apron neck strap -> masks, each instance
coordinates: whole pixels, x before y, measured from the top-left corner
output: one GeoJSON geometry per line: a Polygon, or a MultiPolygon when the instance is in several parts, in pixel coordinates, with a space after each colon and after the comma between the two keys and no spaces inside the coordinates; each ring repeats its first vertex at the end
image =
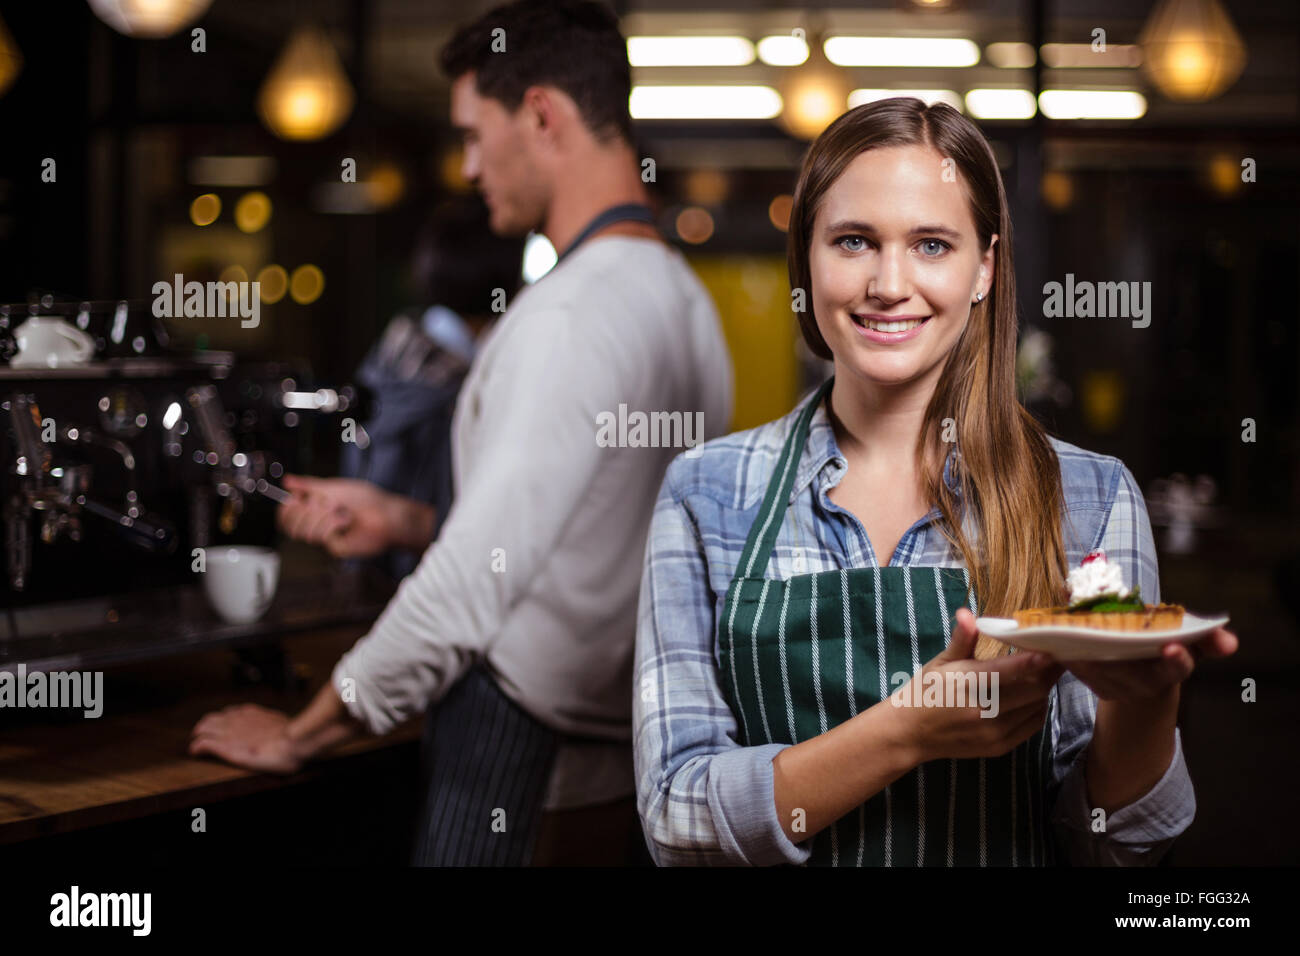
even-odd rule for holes
{"type": "Polygon", "coordinates": [[[635,221],[654,224],[654,216],[652,210],[646,205],[639,203],[625,203],[608,208],[601,212],[584,227],[564,250],[557,257],[557,264],[576,249],[594,233],[616,222],[627,221],[635,221]]]}
{"type": "Polygon", "coordinates": [[[810,422],[818,407],[830,392],[834,379],[833,375],[819,388],[814,396],[801,411],[786,441],[769,483],[759,512],[752,525],[736,571],[736,577],[749,577],[756,573],[762,574],[775,544],[798,469],[797,464],[802,454],[810,429],[810,422]]]}

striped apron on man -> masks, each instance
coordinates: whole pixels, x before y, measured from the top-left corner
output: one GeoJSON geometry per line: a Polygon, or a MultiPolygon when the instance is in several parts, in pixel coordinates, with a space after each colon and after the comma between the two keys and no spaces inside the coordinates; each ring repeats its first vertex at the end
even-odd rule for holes
{"type": "MultiPolygon", "coordinates": [[[[804,408],[782,451],[728,592],[717,636],[721,682],[746,746],[802,742],[825,732],[885,699],[898,686],[889,681],[899,671],[911,675],[946,647],[955,611],[968,604],[969,574],[965,568],[909,567],[858,568],[799,575],[784,581],[762,578],[784,517],[813,414],[832,386],[831,378],[804,408]]],[[[1020,866],[1053,864],[1054,856],[1044,797],[1050,781],[1051,758],[1048,735],[1043,730],[999,758],[934,760],[920,765],[812,838],[810,866],[1020,866]]]]}
{"type": "Polygon", "coordinates": [[[561,737],[535,719],[507,697],[481,663],[469,670],[427,714],[420,762],[424,796],[412,859],[414,866],[527,866],[530,862],[541,824],[544,798],[561,737]]]}

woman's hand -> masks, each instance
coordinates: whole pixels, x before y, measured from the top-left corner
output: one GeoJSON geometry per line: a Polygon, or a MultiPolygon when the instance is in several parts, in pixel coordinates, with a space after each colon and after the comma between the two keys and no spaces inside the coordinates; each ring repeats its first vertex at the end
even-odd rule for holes
{"type": "Polygon", "coordinates": [[[301,768],[303,761],[288,733],[290,718],[284,713],[252,704],[231,706],[203,716],[193,728],[189,751],[192,756],[208,754],[247,769],[279,774],[293,774],[301,768]]]}
{"type": "Polygon", "coordinates": [[[369,557],[392,548],[405,548],[421,552],[432,539],[434,511],[430,506],[389,492],[367,481],[341,478],[319,478],[286,474],[284,478],[284,487],[293,493],[292,499],[282,504],[278,510],[277,523],[290,537],[325,547],[333,556],[342,558],[369,557]]]}
{"type": "MultiPolygon", "coordinates": [[[[978,700],[966,702],[966,706],[956,706],[953,700],[940,707],[899,706],[900,714],[908,714],[909,738],[923,761],[945,758],[997,757],[1005,754],[1040,730],[1045,720],[1048,694],[1065,669],[1044,654],[1020,653],[983,661],[972,658],[977,634],[973,613],[964,608],[957,610],[955,628],[949,646],[922,668],[921,681],[927,672],[954,672],[964,682],[966,674],[974,674],[978,685],[981,673],[987,672],[986,684],[996,716],[985,716],[978,700]]],[[[891,696],[910,702],[913,690],[908,682],[891,696]]]]}
{"type": "Polygon", "coordinates": [[[1198,660],[1225,657],[1236,652],[1239,642],[1235,634],[1223,628],[1219,628],[1210,634],[1185,646],[1176,642],[1164,644],[1160,658],[1125,661],[1067,661],[1062,664],[1103,701],[1135,701],[1159,696],[1187,679],[1192,673],[1198,660]]]}

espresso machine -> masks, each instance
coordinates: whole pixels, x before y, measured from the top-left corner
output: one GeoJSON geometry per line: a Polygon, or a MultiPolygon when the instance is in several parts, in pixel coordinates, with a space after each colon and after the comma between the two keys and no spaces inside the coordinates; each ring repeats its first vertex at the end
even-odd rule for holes
{"type": "Polygon", "coordinates": [[[287,497],[278,480],[287,472],[313,473],[316,449],[338,441],[342,418],[367,415],[365,391],[350,385],[329,388],[313,380],[309,368],[289,362],[241,362],[230,352],[202,351],[183,354],[169,349],[165,329],[152,315],[148,302],[59,302],[48,296],[38,302],[0,306],[0,498],[4,527],[4,561],[0,587],[0,668],[25,663],[29,669],[86,668],[221,645],[249,648],[296,629],[367,619],[376,615],[392,592],[392,582],[370,567],[346,567],[324,559],[312,573],[284,576],[270,611],[258,622],[231,626],[218,618],[204,600],[199,577],[205,550],[233,545],[276,546],[275,508],[287,497]],[[31,317],[58,317],[95,343],[89,360],[51,367],[12,359],[19,353],[13,332],[31,317]]]}

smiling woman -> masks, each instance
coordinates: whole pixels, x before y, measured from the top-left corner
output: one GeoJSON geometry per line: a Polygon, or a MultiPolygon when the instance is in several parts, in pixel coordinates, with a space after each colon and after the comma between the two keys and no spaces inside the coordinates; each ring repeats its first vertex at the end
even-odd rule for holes
{"type": "MultiPolygon", "coordinates": [[[[846,113],[813,145],[798,183],[791,218],[788,260],[792,287],[811,290],[812,311],[798,314],[805,340],[816,355],[834,360],[837,383],[831,405],[850,435],[859,434],[863,409],[877,407],[888,391],[903,387],[916,400],[928,400],[916,442],[915,473],[918,495],[890,503],[887,511],[903,511],[898,534],[932,501],[945,518],[940,527],[960,550],[988,614],[1056,600],[1065,571],[1059,467],[1044,431],[1017,401],[1014,380],[1016,330],[1015,281],[1006,198],[993,154],[977,128],[956,110],[907,98],[880,101],[846,113]],[[975,550],[957,517],[957,496],[943,479],[950,444],[941,440],[945,419],[956,427],[955,481],[961,497],[975,503],[981,550],[975,550]]],[[[846,478],[840,499],[880,486],[868,467],[865,485],[846,478]]]]}
{"type": "MultiPolygon", "coordinates": [[[[855,108],[827,128],[805,157],[790,216],[788,265],[802,332],[812,351],[834,363],[834,375],[783,419],[705,444],[672,462],[661,490],[647,546],[638,628],[633,725],[642,823],[656,862],[853,865],[1028,865],[1153,862],[1191,821],[1195,803],[1175,724],[1179,686],[1194,666],[1186,648],[1167,645],[1160,660],[1084,665],[1030,653],[1002,654],[995,641],[977,638],[973,613],[1002,614],[1061,598],[1067,563],[1103,546],[1154,601],[1159,592],[1154,546],[1142,497],[1124,463],[1051,439],[1015,398],[1016,300],[1007,198],[990,147],[975,126],[952,108],[903,97],[855,108]],[[890,676],[902,672],[921,682],[992,679],[998,706],[983,714],[968,700],[937,707],[892,707],[890,676]],[[1098,807],[1110,816],[1100,835],[1091,826],[1098,807]]],[[[1235,641],[1223,631],[1205,644],[1207,653],[1230,653],[1235,641]]]]}

